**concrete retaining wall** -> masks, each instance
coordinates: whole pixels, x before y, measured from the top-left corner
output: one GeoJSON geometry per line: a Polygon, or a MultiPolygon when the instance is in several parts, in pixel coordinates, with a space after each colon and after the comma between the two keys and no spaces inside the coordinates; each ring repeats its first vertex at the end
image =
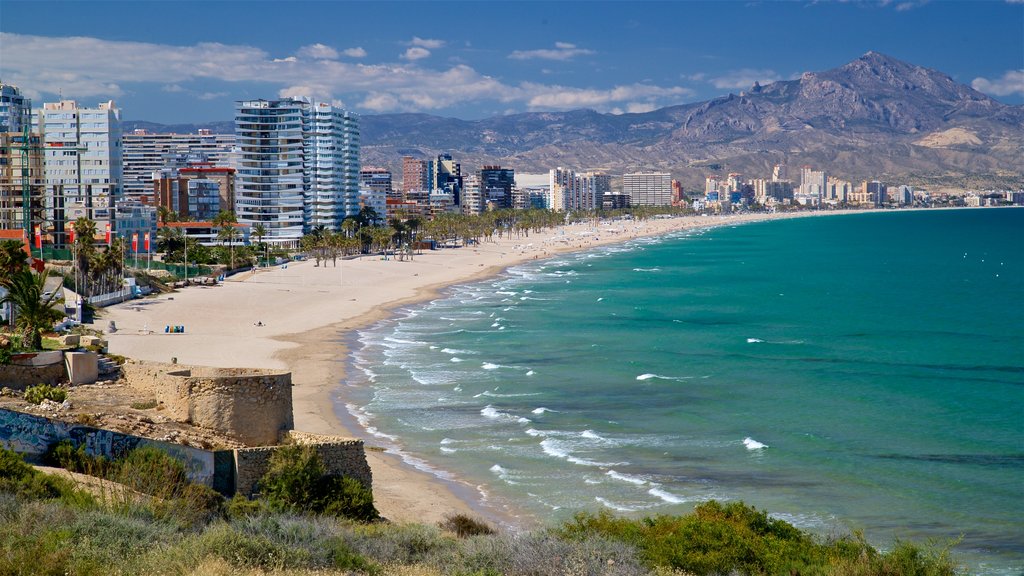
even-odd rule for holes
{"type": "Polygon", "coordinates": [[[189,477],[192,481],[219,489],[215,479],[215,453],[213,452],[92,427],[84,426],[20,412],[0,408],[0,444],[7,448],[23,454],[28,461],[40,462],[50,446],[63,440],[71,440],[76,446],[84,444],[86,453],[95,456],[103,456],[113,460],[140,446],[154,446],[168,453],[183,462],[189,477]]]}

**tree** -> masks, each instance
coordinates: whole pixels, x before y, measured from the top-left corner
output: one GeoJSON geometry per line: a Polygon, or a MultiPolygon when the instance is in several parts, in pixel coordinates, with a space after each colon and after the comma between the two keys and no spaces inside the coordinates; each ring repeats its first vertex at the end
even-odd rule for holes
{"type": "Polygon", "coordinates": [[[42,330],[51,328],[54,322],[62,317],[63,313],[54,308],[61,291],[55,291],[48,296],[43,297],[48,271],[36,275],[29,269],[24,269],[0,280],[0,284],[9,292],[0,300],[0,303],[11,303],[13,307],[16,327],[22,331],[24,340],[32,350],[40,350],[42,343],[42,330]]]}
{"type": "Polygon", "coordinates": [[[214,226],[219,228],[218,233],[218,239],[222,241],[227,240],[229,244],[230,254],[230,268],[234,270],[234,240],[237,236],[238,232],[234,225],[237,223],[237,218],[233,212],[226,210],[222,210],[213,218],[212,223],[214,226]]]}
{"type": "Polygon", "coordinates": [[[77,272],[83,280],[84,285],[78,288],[79,292],[86,296],[91,295],[87,283],[90,272],[90,266],[95,254],[95,247],[94,245],[97,228],[95,222],[84,217],[79,217],[72,225],[75,235],[74,250],[76,254],[76,260],[77,272]]]}
{"type": "Polygon", "coordinates": [[[3,240],[0,244],[0,278],[6,278],[26,268],[28,257],[24,249],[24,244],[16,240],[3,240]]]}
{"type": "Polygon", "coordinates": [[[252,229],[252,234],[256,236],[259,247],[263,249],[265,253],[265,261],[269,264],[268,246],[264,244],[263,240],[267,233],[267,229],[263,223],[256,223],[252,229]]]}

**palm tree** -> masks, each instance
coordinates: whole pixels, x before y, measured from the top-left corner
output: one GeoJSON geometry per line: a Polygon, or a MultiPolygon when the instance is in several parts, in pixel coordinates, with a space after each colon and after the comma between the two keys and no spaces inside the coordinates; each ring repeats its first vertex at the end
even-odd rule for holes
{"type": "Polygon", "coordinates": [[[55,290],[50,296],[43,297],[48,271],[36,275],[30,269],[24,269],[0,280],[0,285],[7,289],[7,294],[0,299],[0,303],[11,303],[14,311],[15,326],[22,330],[24,340],[33,351],[41,349],[43,330],[51,328],[54,322],[60,319],[63,314],[54,308],[60,292],[55,290]]]}
{"type": "Polygon", "coordinates": [[[263,223],[256,223],[252,229],[252,234],[256,236],[258,240],[258,245],[264,249],[265,253],[265,262],[268,266],[269,264],[268,246],[264,245],[263,239],[267,234],[267,229],[263,223]]]}
{"type": "Polygon", "coordinates": [[[5,278],[26,268],[27,264],[27,255],[25,252],[23,242],[15,240],[5,240],[0,243],[0,278],[5,278]]]}
{"type": "Polygon", "coordinates": [[[81,276],[84,285],[80,287],[76,287],[82,295],[88,296],[90,293],[87,283],[90,271],[90,264],[95,253],[95,247],[94,245],[97,228],[95,222],[84,217],[79,217],[72,225],[75,235],[74,247],[76,254],[76,258],[77,274],[81,276]]]}
{"type": "Polygon", "coordinates": [[[230,248],[230,268],[234,270],[234,240],[237,236],[237,231],[234,226],[237,222],[237,218],[233,212],[226,210],[222,210],[213,218],[212,223],[214,226],[219,228],[218,235],[218,239],[222,241],[227,240],[230,248]]]}

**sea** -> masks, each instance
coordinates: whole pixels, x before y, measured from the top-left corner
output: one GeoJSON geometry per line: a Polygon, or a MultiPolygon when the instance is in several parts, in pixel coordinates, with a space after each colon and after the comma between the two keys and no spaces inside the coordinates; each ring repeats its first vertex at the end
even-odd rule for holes
{"type": "Polygon", "coordinates": [[[549,526],[580,511],[607,511],[630,516],[686,513],[703,500],[742,501],[823,537],[861,531],[872,544],[888,549],[897,539],[955,545],[953,552],[972,575],[1024,575],[1024,208],[874,212],[781,220],[702,228],[518,265],[489,280],[451,288],[431,303],[399,309],[392,318],[353,335],[350,376],[340,389],[338,410],[360,421],[367,437],[441,479],[472,487],[481,507],[549,526]]]}

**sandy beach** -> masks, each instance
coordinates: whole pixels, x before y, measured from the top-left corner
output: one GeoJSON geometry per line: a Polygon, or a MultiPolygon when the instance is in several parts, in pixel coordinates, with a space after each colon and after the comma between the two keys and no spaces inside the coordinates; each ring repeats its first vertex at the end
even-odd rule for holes
{"type": "MultiPolygon", "coordinates": [[[[384,319],[396,307],[432,300],[443,288],[493,276],[512,265],[557,254],[682,230],[826,213],[688,217],[566,226],[525,237],[496,239],[476,246],[423,252],[409,262],[370,256],[317,266],[311,260],[235,275],[219,286],[192,287],[156,297],[128,302],[106,309],[96,327],[115,321],[119,331],[109,335],[110,352],[138,359],[204,366],[288,369],[293,375],[293,403],[296,430],[343,436],[358,435],[344,425],[335,412],[334,397],[340,393],[343,405],[345,372],[348,356],[344,340],[351,331],[384,319]],[[184,334],[164,334],[165,325],[184,325],[184,334]]],[[[367,439],[367,456],[372,470],[376,504],[382,515],[394,521],[434,523],[453,513],[487,514],[471,505],[476,488],[456,482],[444,482],[403,462],[400,456],[380,449],[367,439]]]]}

